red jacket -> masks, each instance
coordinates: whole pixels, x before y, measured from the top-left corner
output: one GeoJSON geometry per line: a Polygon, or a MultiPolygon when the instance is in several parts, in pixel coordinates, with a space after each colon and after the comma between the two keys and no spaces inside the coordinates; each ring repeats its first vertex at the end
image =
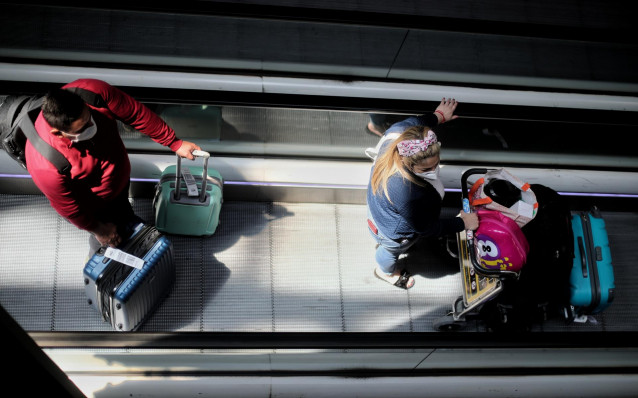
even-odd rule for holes
{"type": "Polygon", "coordinates": [[[74,143],[63,137],[56,136],[50,133],[51,127],[40,113],[34,125],[38,134],[66,157],[72,166],[69,176],[59,174],[56,168],[33,148],[28,142],[25,149],[27,168],[35,183],[48,199],[55,210],[62,216],[81,229],[92,230],[97,226],[96,214],[128,186],[131,168],[127,153],[118,131],[116,118],[151,137],[155,141],[176,151],[183,142],[176,138],[174,131],[158,116],[146,107],[125,93],[103,81],[91,79],[79,79],[63,87],[80,87],[101,95],[108,106],[108,110],[90,107],[92,116],[98,129],[96,134],[91,140],[74,143]]]}

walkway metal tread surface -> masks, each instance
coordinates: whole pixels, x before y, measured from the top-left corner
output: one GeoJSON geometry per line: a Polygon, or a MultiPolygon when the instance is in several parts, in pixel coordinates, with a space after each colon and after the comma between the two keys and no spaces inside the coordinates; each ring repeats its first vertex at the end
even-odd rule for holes
{"type": "MultiPolygon", "coordinates": [[[[170,236],[175,248],[177,279],[171,294],[140,330],[148,332],[184,331],[307,332],[434,332],[431,322],[447,313],[461,292],[459,268],[456,260],[435,253],[425,244],[418,246],[402,260],[416,276],[416,286],[407,292],[381,282],[373,276],[374,244],[365,226],[366,207],[362,205],[250,202],[227,202],[223,206],[219,227],[215,235],[205,238],[170,236]]],[[[88,250],[88,233],[79,230],[58,216],[42,195],[0,195],[0,304],[28,331],[108,331],[112,330],[86,302],[82,278],[82,269],[88,250]]],[[[616,276],[617,298],[609,309],[586,323],[567,326],[560,320],[548,322],[536,331],[637,331],[638,323],[632,309],[638,301],[638,294],[634,288],[638,274],[631,249],[638,213],[605,212],[616,276]]],[[[151,199],[132,199],[136,213],[149,222],[153,220],[151,199]]],[[[468,332],[484,331],[484,326],[474,321],[463,331],[468,332]]]]}

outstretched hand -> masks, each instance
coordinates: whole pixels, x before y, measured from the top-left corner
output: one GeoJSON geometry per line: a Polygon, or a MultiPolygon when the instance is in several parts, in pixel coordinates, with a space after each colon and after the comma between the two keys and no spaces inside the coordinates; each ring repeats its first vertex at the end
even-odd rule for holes
{"type": "Polygon", "coordinates": [[[445,122],[451,120],[458,118],[458,116],[454,114],[456,108],[458,103],[455,99],[451,98],[447,99],[443,98],[441,102],[434,112],[437,117],[440,124],[445,122]]]}
{"type": "Polygon", "coordinates": [[[183,158],[188,158],[186,159],[192,160],[196,158],[192,155],[192,150],[201,150],[201,149],[198,145],[191,142],[185,141],[183,141],[181,146],[180,147],[176,152],[176,154],[183,158]]]}

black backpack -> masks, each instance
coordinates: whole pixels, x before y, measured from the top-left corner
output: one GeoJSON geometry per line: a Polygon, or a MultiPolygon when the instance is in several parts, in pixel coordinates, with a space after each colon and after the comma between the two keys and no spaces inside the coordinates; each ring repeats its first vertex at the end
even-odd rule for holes
{"type": "Polygon", "coordinates": [[[536,217],[522,228],[530,247],[526,264],[522,269],[519,280],[504,283],[502,292],[496,299],[486,304],[481,311],[489,329],[496,331],[507,331],[514,332],[530,330],[534,324],[541,324],[549,318],[556,316],[568,301],[569,279],[574,256],[573,235],[571,224],[571,213],[566,199],[549,187],[539,184],[531,184],[531,190],[535,193],[539,207],[536,217]]]}
{"type": "MultiPolygon", "coordinates": [[[[7,154],[26,169],[25,149],[27,139],[31,142],[32,146],[55,166],[60,174],[69,174],[71,166],[67,159],[58,151],[41,138],[35,129],[34,123],[40,113],[43,100],[43,96],[10,96],[6,97],[0,106],[0,144],[7,154]]],[[[66,89],[77,94],[88,104],[98,108],[107,108],[106,103],[100,95],[85,89],[75,87],[66,89]]]]}

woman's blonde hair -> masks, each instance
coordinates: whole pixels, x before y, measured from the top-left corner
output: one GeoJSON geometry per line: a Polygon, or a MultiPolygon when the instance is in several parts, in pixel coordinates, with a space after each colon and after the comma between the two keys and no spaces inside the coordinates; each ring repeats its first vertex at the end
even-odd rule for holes
{"type": "Polygon", "coordinates": [[[415,177],[411,171],[415,165],[424,159],[436,156],[440,154],[440,142],[433,143],[424,151],[420,151],[411,156],[400,156],[397,146],[399,143],[406,140],[424,140],[430,127],[417,126],[413,126],[404,131],[399,137],[389,144],[388,149],[380,156],[376,159],[371,178],[371,185],[373,193],[376,195],[380,188],[381,188],[386,197],[391,201],[387,188],[387,183],[389,178],[396,173],[416,184],[423,186],[426,184],[422,179],[415,177]]]}

